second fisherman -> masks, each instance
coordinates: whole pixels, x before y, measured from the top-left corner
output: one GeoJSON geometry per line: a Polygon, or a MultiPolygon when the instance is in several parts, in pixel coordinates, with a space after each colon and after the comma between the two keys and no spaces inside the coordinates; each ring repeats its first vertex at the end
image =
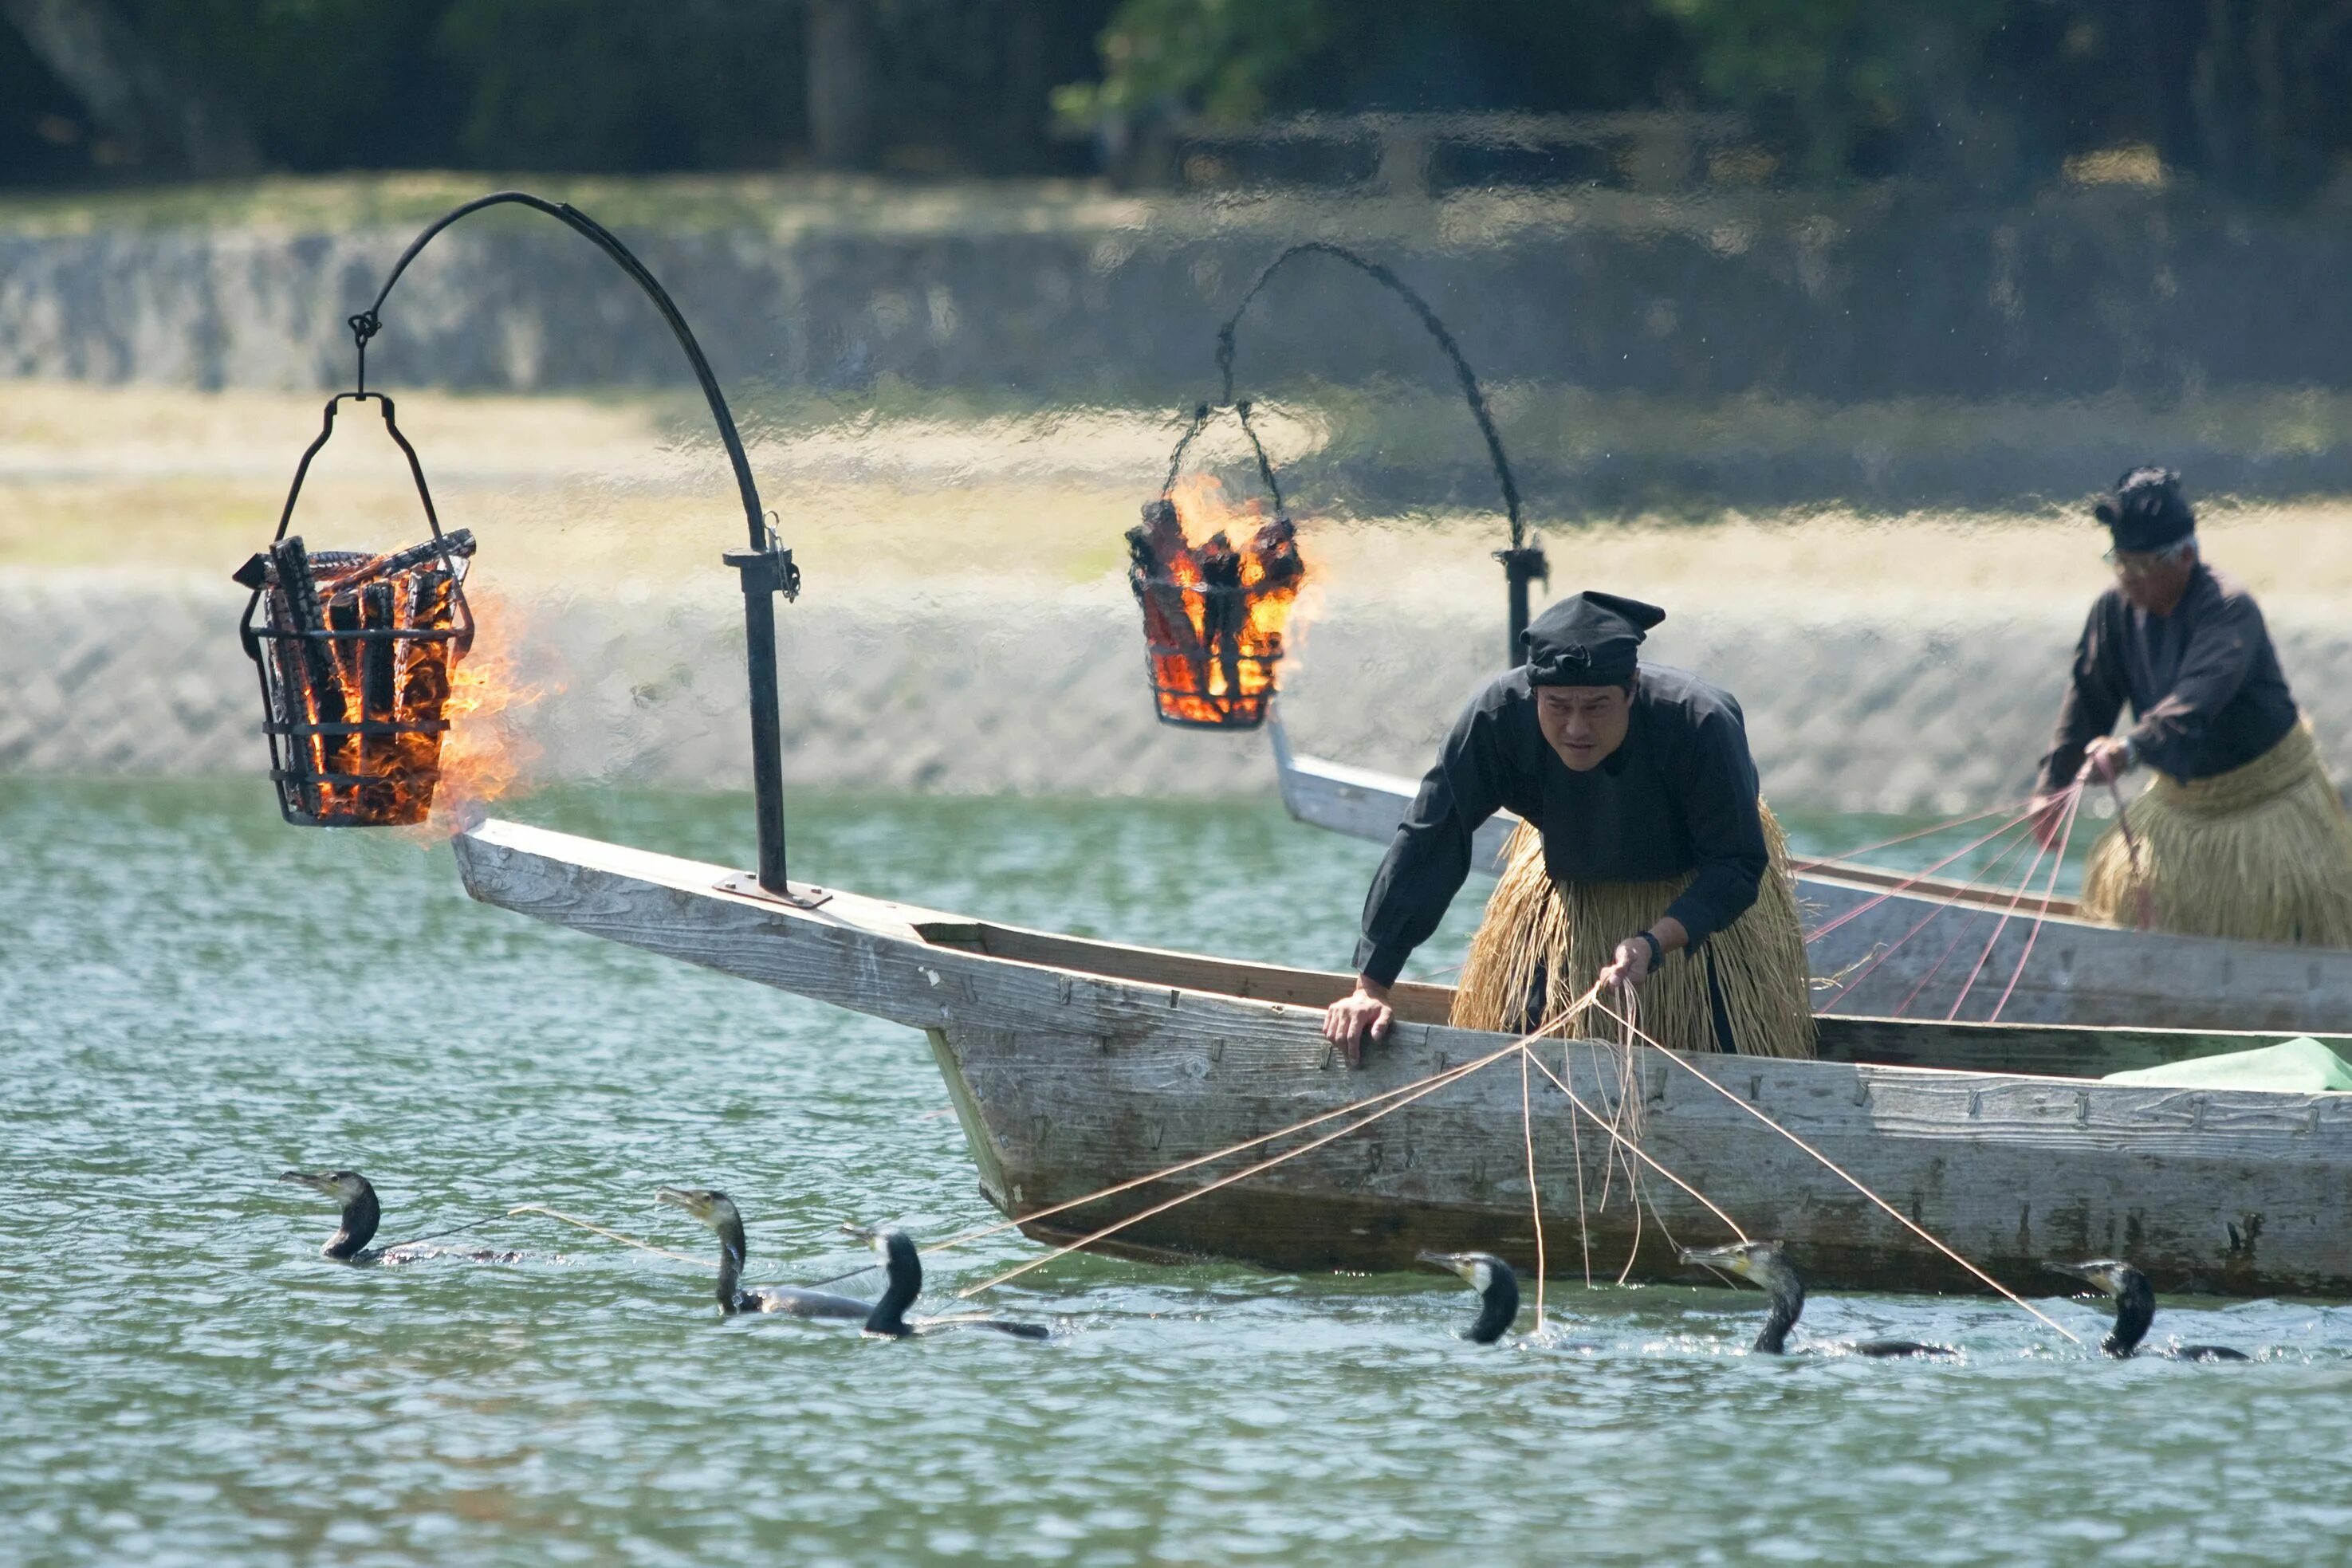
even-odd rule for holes
{"type": "MultiPolygon", "coordinates": [[[[1524,818],[1464,971],[1450,1020],[1458,1027],[1528,1032],[1595,984],[1640,988],[1634,1019],[1645,1033],[1673,1049],[1808,1057],[1814,1051],[1805,953],[1780,832],[1761,801],[1740,706],[1731,695],[1684,671],[1640,664],[1638,647],[1666,612],[1635,600],[1589,591],[1554,604],[1525,632],[1526,663],[1490,682],[1462,713],[1400,827],[1367,896],[1353,993],[1327,1009],[1325,1034],[1353,1059],[1389,1030],[1389,994],[1409,954],[1433,933],[1471,869],[1473,833],[1501,808],[1524,818]]],[[[1568,1032],[1615,1032],[1597,1013],[1568,1032]]]]}

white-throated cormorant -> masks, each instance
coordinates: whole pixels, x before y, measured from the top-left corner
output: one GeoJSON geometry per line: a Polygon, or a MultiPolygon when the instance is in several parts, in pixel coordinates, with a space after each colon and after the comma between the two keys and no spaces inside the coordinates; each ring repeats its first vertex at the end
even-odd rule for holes
{"type": "Polygon", "coordinates": [[[721,1250],[715,1292],[723,1312],[731,1315],[744,1313],[778,1313],[810,1318],[863,1321],[875,1310],[875,1305],[856,1298],[787,1286],[740,1287],[740,1281],[746,1256],[744,1226],[736,1205],[725,1193],[711,1189],[687,1189],[666,1186],[656,1189],[656,1201],[685,1210],[717,1233],[721,1250]]]}
{"type": "MultiPolygon", "coordinates": [[[[2151,1324],[2155,1311],[2154,1290],[2145,1275],[2126,1261],[2110,1259],[2077,1263],[2047,1262],[2050,1270],[2087,1282],[2116,1301],[2116,1317],[2113,1328],[2102,1343],[2101,1349],[2110,1357],[2126,1358],[2136,1354],[2151,1324]]],[[[2230,1347],[2204,1344],[2183,1344],[2158,1352],[2168,1358],[2189,1361],[2250,1361],[2251,1356],[2230,1347]]]]}
{"type": "MultiPolygon", "coordinates": [[[[1777,1241],[1746,1241],[1708,1249],[1684,1249],[1680,1253],[1681,1261],[1723,1270],[1759,1285],[1769,1294],[1770,1303],[1766,1321],[1752,1347],[1757,1354],[1785,1354],[1788,1336],[1801,1314],[1806,1296],[1802,1280],[1777,1241]]],[[[1822,1350],[1877,1358],[1890,1358],[1957,1355],[1952,1347],[1900,1340],[1871,1340],[1816,1347],[1822,1350]]]]}
{"type": "Polygon", "coordinates": [[[308,1186],[332,1198],[341,1206],[341,1227],[322,1248],[322,1256],[353,1264],[400,1263],[453,1255],[478,1261],[512,1262],[520,1260],[522,1254],[510,1251],[441,1249],[412,1241],[377,1249],[368,1246],[379,1228],[382,1207],[371,1182],[353,1169],[324,1171],[284,1170],[278,1179],[308,1186]]]}
{"type": "Polygon", "coordinates": [[[1520,1298],[1516,1273],[1507,1262],[1492,1253],[1475,1252],[1449,1254],[1425,1250],[1419,1253],[1418,1260],[1449,1270],[1466,1281],[1478,1294],[1482,1301],[1481,1312],[1465,1337],[1479,1344],[1493,1344],[1509,1331],[1517,1314],[1520,1298]]]}

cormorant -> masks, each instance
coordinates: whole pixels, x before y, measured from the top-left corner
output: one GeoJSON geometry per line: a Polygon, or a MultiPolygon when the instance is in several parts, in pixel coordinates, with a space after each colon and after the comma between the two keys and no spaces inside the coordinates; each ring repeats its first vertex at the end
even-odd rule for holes
{"type": "MultiPolygon", "coordinates": [[[[2087,1282],[2116,1302],[2114,1327],[2100,1346],[2108,1356],[2124,1359],[2134,1355],[2151,1325],[2155,1311],[2154,1291],[2146,1276],[2126,1261],[2110,1259],[2072,1264],[2050,1262],[2044,1265],[2053,1270],[2087,1282]]],[[[2241,1351],[2221,1345],[2193,1344],[2168,1348],[2158,1353],[2174,1360],[2249,1362],[2252,1358],[2241,1351]]]]}
{"type": "MultiPolygon", "coordinates": [[[[1680,1261],[1724,1270],[1759,1285],[1770,1297],[1770,1311],[1752,1347],[1757,1354],[1785,1354],[1789,1333],[1800,1318],[1806,1299],[1803,1281],[1776,1241],[1747,1241],[1709,1249],[1683,1249],[1680,1261]]],[[[1885,1358],[1957,1355],[1952,1347],[1900,1340],[1872,1340],[1822,1347],[1866,1357],[1885,1358]]]]}
{"type": "Polygon", "coordinates": [[[321,1249],[323,1257],[355,1264],[397,1264],[444,1256],[458,1256],[479,1261],[512,1262],[521,1260],[520,1252],[478,1250],[458,1251],[410,1242],[380,1249],[368,1248],[380,1225],[381,1207],[373,1185],[361,1174],[351,1169],[314,1172],[287,1170],[278,1179],[308,1186],[335,1199],[341,1207],[341,1227],[321,1249]]]}
{"type": "Polygon", "coordinates": [[[1040,1324],[967,1314],[908,1321],[904,1314],[921,1291],[923,1275],[918,1249],[909,1237],[895,1228],[860,1232],[883,1258],[887,1282],[884,1294],[875,1302],[863,1325],[865,1333],[886,1337],[903,1338],[968,1328],[991,1330],[1021,1338],[1042,1340],[1049,1338],[1051,1330],[1040,1324]]]}
{"type": "Polygon", "coordinates": [[[1483,1307],[1465,1337],[1479,1344],[1493,1344],[1509,1331],[1517,1314],[1520,1297],[1516,1273],[1505,1260],[1488,1252],[1448,1254],[1424,1250],[1418,1254],[1418,1260],[1444,1268],[1462,1277],[1479,1295],[1483,1307]]]}
{"type": "Polygon", "coordinates": [[[724,1314],[778,1313],[810,1318],[863,1321],[877,1310],[875,1304],[852,1297],[785,1286],[739,1287],[746,1253],[745,1229],[738,1208],[725,1193],[711,1189],[685,1189],[665,1186],[656,1190],[656,1201],[685,1210],[716,1232],[722,1249],[715,1293],[724,1314]]]}
{"type": "Polygon", "coordinates": [[[724,1313],[767,1313],[859,1322],[867,1333],[896,1339],[961,1327],[989,1328],[1021,1337],[1044,1339],[1050,1332],[1041,1326],[969,1316],[909,1321],[904,1314],[920,1293],[923,1271],[913,1242],[899,1230],[853,1230],[881,1254],[887,1281],[882,1296],[874,1302],[820,1291],[786,1286],[740,1287],[740,1278],[745,1257],[745,1235],[739,1210],[728,1196],[716,1190],[662,1187],[656,1191],[656,1200],[686,1210],[718,1233],[722,1250],[716,1292],[724,1313]]]}

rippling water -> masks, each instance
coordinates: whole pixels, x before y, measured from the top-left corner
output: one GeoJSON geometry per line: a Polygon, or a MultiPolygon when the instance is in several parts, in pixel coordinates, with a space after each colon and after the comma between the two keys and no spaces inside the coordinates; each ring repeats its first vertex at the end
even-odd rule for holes
{"type": "MultiPolygon", "coordinates": [[[[1552,1333],[1488,1352],[1457,1341],[1472,1301],[1448,1276],[1300,1277],[1072,1258],[996,1292],[996,1310],[1051,1319],[1061,1332],[1045,1346],[973,1335],[895,1344],[824,1324],[720,1322],[703,1271],[532,1219],[480,1232],[530,1259],[354,1270],[317,1256],[335,1220],[322,1198],[270,1179],[287,1165],[357,1166],[383,1192],[388,1240],[540,1201],[700,1254],[709,1236],[649,1196],[664,1181],[725,1186],[748,1213],[754,1278],[813,1278],[861,1261],[836,1226],[892,1220],[933,1237],[989,1218],[935,1069],[915,1034],[468,904],[445,851],[395,839],[285,829],[256,786],[0,784],[0,1563],[449,1563],[1464,1561],[1734,1562],[2331,1561],[2352,1530],[2342,1456],[2352,1442],[2352,1314],[2306,1303],[2171,1304],[2157,1328],[2260,1351],[2252,1367],[2102,1363],[1993,1302],[1898,1297],[1817,1298],[1804,1325],[1823,1337],[1888,1332],[1963,1345],[1956,1365],[1749,1357],[1754,1294],[1554,1284],[1552,1333]]],[[[1147,942],[1338,967],[1378,850],[1288,825],[1270,805],[795,800],[795,871],[977,915],[1147,942]]],[[[748,807],[734,798],[571,796],[520,813],[625,841],[734,862],[748,857],[748,807]]],[[[1037,1252],[1003,1237],[932,1265],[939,1291],[1037,1252]]],[[[1812,843],[1864,836],[1855,824],[1811,824],[1812,843]]],[[[2050,1302],[2062,1322],[2095,1331],[2090,1307],[2050,1302]]],[[[1430,961],[1458,953],[1465,906],[1430,961]]]]}

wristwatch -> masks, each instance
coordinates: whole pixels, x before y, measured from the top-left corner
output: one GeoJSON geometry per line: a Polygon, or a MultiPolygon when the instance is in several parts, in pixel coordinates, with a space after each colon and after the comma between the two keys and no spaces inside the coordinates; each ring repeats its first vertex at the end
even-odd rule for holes
{"type": "Polygon", "coordinates": [[[1664,948],[1655,935],[1646,929],[1636,934],[1636,938],[1647,943],[1650,952],[1650,969],[1654,971],[1663,963],[1664,948]]]}

